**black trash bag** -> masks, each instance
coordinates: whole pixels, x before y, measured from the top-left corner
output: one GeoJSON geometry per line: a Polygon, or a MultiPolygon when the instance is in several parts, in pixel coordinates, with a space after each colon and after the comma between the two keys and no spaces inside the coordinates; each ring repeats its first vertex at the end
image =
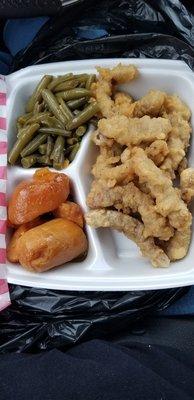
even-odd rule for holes
{"type": "Polygon", "coordinates": [[[129,332],[133,329],[137,322],[159,310],[163,310],[187,292],[190,288],[183,288],[149,291],[117,292],[67,292],[10,285],[12,304],[9,308],[0,313],[0,353],[15,352],[26,352],[35,353],[56,348],[60,348],[64,350],[74,345],[83,341],[96,338],[105,339],[113,339],[116,334],[120,333],[129,332]]]}
{"type": "Polygon", "coordinates": [[[90,0],[65,10],[61,16],[51,18],[40,31],[29,46],[16,55],[13,71],[29,65],[48,62],[70,60],[74,59],[116,57],[139,57],[180,59],[186,61],[192,69],[193,68],[194,50],[194,6],[186,7],[185,2],[177,0],[146,0],[98,0],[97,5],[95,0],[90,0]]]}
{"type": "MultiPolygon", "coordinates": [[[[17,70],[26,66],[41,63],[76,59],[122,57],[163,58],[184,60],[194,70],[194,6],[189,1],[169,0],[102,0],[87,0],[66,10],[62,15],[50,19],[39,32],[29,46],[17,54],[14,61],[13,70],[17,70]]],[[[66,348],[78,342],[93,338],[111,338],[116,332],[129,331],[137,320],[144,318],[158,310],[162,310],[187,292],[189,288],[135,292],[115,292],[111,293],[95,292],[64,292],[30,288],[10,285],[12,306],[0,314],[0,352],[37,352],[56,347],[66,348]]]]}

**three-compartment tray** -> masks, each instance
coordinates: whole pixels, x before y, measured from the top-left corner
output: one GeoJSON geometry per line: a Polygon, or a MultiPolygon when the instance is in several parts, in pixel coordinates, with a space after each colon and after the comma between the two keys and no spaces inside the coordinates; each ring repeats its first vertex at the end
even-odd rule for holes
{"type": "MultiPolygon", "coordinates": [[[[158,289],[189,285],[194,283],[194,246],[192,242],[188,254],[183,260],[172,263],[169,268],[153,268],[148,260],[142,257],[137,246],[122,234],[109,229],[101,229],[95,230],[86,225],[86,230],[89,243],[89,251],[86,259],[81,262],[72,262],[40,274],[28,272],[19,265],[7,262],[8,276],[8,282],[29,286],[67,290],[131,290],[158,289]]],[[[16,135],[16,118],[24,112],[26,102],[42,75],[47,74],[59,75],[70,72],[77,73],[96,73],[95,66],[101,66],[112,67],[120,62],[127,64],[134,64],[139,68],[140,77],[129,84],[120,85],[124,90],[129,92],[135,99],[144,95],[148,90],[153,88],[177,94],[188,104],[192,112],[192,126],[194,126],[194,109],[193,105],[194,93],[194,77],[190,69],[184,62],[168,60],[142,59],[95,59],[90,60],[54,63],[29,67],[21,70],[6,77],[7,93],[8,145],[9,149],[13,145],[16,135]]],[[[75,200],[80,204],[84,212],[87,211],[86,200],[92,179],[90,171],[97,155],[97,149],[91,140],[92,126],[82,141],[81,147],[75,159],[67,168],[62,171],[70,177],[75,200]]],[[[7,196],[8,200],[14,188],[21,180],[30,178],[34,174],[35,168],[26,170],[18,166],[8,166],[7,196]]],[[[194,161],[194,149],[191,145],[189,155],[190,166],[194,161]]]]}

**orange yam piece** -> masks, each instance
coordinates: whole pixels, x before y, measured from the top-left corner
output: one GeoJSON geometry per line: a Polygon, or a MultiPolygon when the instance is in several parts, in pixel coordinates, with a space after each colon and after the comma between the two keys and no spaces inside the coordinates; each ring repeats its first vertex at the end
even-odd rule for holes
{"type": "Polygon", "coordinates": [[[66,219],[60,218],[56,218],[39,226],[29,230],[23,235],[19,241],[19,261],[22,266],[28,270],[35,272],[43,272],[72,260],[85,252],[88,246],[87,239],[82,229],[75,223],[66,219]]]}
{"type": "Polygon", "coordinates": [[[83,228],[83,214],[80,206],[74,202],[66,201],[66,202],[61,204],[54,212],[54,216],[58,218],[65,218],[76,223],[77,224],[82,228],[83,228]]]}
{"type": "Polygon", "coordinates": [[[19,261],[18,244],[20,239],[23,235],[26,232],[32,228],[33,228],[43,223],[43,221],[39,218],[36,219],[23,225],[22,225],[17,228],[13,234],[10,241],[9,242],[7,248],[7,259],[11,262],[16,263],[19,261]]]}
{"type": "Polygon", "coordinates": [[[8,217],[11,223],[17,225],[23,224],[30,221],[43,214],[55,210],[61,203],[65,202],[69,194],[70,190],[69,180],[68,176],[62,173],[58,173],[52,172],[46,168],[38,170],[35,174],[33,178],[29,181],[22,181],[15,189],[11,197],[8,207],[8,217]]]}

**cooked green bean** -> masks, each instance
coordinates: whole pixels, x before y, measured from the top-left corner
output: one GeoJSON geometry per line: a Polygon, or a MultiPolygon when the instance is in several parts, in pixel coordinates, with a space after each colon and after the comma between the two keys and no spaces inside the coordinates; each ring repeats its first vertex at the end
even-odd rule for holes
{"type": "Polygon", "coordinates": [[[74,100],[71,100],[67,102],[68,107],[72,110],[78,109],[79,108],[85,105],[87,101],[88,100],[84,97],[74,100]]]}
{"type": "Polygon", "coordinates": [[[51,91],[47,89],[43,89],[45,90],[42,90],[42,94],[43,98],[49,109],[54,115],[55,117],[65,124],[66,124],[67,121],[61,111],[59,107],[59,105],[55,97],[51,91]]]}
{"type": "Polygon", "coordinates": [[[77,116],[68,124],[66,125],[67,129],[71,130],[76,128],[88,121],[91,118],[99,111],[99,107],[97,103],[96,102],[92,102],[94,103],[89,104],[84,110],[80,112],[78,116],[77,116]]]}
{"type": "Polygon", "coordinates": [[[84,88],[74,88],[76,89],[71,89],[66,91],[58,92],[56,95],[57,98],[61,97],[66,101],[70,100],[77,99],[84,97],[89,97],[91,96],[91,92],[88,90],[84,88]]]}
{"type": "Polygon", "coordinates": [[[78,143],[74,145],[72,150],[68,158],[69,158],[69,160],[71,163],[74,159],[79,149],[80,145],[79,143],[78,143]]]}
{"type": "Polygon", "coordinates": [[[32,112],[34,108],[36,102],[41,100],[42,98],[42,90],[46,88],[51,81],[52,80],[52,76],[46,75],[44,76],[43,76],[41,80],[38,84],[35,90],[29,100],[26,107],[26,111],[28,112],[32,112]]]}
{"type": "Polygon", "coordinates": [[[17,140],[14,145],[11,151],[10,152],[8,160],[10,164],[14,165],[20,155],[20,154],[25,147],[31,140],[32,139],[39,128],[39,124],[32,124],[34,125],[29,125],[22,134],[17,140]]]}
{"type": "Polygon", "coordinates": [[[86,82],[82,82],[79,84],[79,88],[85,88],[86,84],[86,82]]]}
{"type": "Polygon", "coordinates": [[[24,157],[25,157],[33,153],[38,149],[41,144],[45,143],[47,139],[47,135],[45,134],[37,134],[35,138],[30,141],[27,145],[21,152],[21,156],[24,157]]]}
{"type": "Polygon", "coordinates": [[[61,83],[70,80],[68,79],[72,79],[73,75],[73,73],[71,73],[61,76],[59,76],[53,79],[52,82],[50,82],[47,88],[52,91],[57,85],[61,83]]]}
{"type": "Polygon", "coordinates": [[[48,115],[49,118],[50,114],[49,112],[41,112],[43,113],[38,113],[30,118],[26,121],[26,125],[28,125],[34,123],[42,123],[42,120],[43,122],[48,115]]]}
{"type": "Polygon", "coordinates": [[[78,142],[78,139],[73,137],[72,138],[68,138],[66,141],[67,144],[69,145],[73,145],[78,142]]]}
{"type": "Polygon", "coordinates": [[[47,145],[46,154],[46,155],[50,157],[51,154],[53,150],[54,146],[54,142],[52,137],[50,136],[48,136],[47,138],[47,142],[46,147],[47,145]]]}
{"type": "Polygon", "coordinates": [[[87,127],[86,125],[82,125],[80,126],[76,129],[76,133],[75,131],[76,136],[81,137],[86,133],[87,127]]]}
{"type": "Polygon", "coordinates": [[[42,125],[45,125],[49,127],[53,127],[57,128],[64,129],[64,124],[55,117],[54,116],[50,117],[46,116],[44,117],[43,117],[42,121],[42,125]]]}
{"type": "Polygon", "coordinates": [[[36,116],[39,112],[40,114],[40,107],[41,109],[39,102],[36,102],[33,110],[33,115],[36,116]]]}
{"type": "Polygon", "coordinates": [[[78,81],[81,82],[86,82],[87,80],[89,75],[85,73],[81,74],[79,74],[75,75],[76,79],[80,80],[78,81]]]}
{"type": "Polygon", "coordinates": [[[18,122],[16,123],[17,131],[19,131],[23,129],[23,124],[22,124],[18,122]]]}
{"type": "Polygon", "coordinates": [[[37,155],[33,154],[27,157],[25,157],[21,159],[21,163],[24,168],[29,168],[35,164],[36,164],[38,159],[37,155]]]}
{"type": "Polygon", "coordinates": [[[56,92],[58,92],[66,90],[72,89],[78,86],[80,82],[76,79],[71,79],[73,80],[68,80],[57,85],[53,90],[54,94],[56,92]]]}
{"type": "Polygon", "coordinates": [[[58,136],[55,142],[55,144],[52,152],[50,158],[55,161],[58,162],[62,153],[63,153],[65,144],[65,140],[62,136],[58,136]]]}
{"type": "Polygon", "coordinates": [[[64,168],[64,152],[62,151],[58,159],[58,161],[53,161],[53,167],[58,170],[60,170],[64,168]]]}
{"type": "Polygon", "coordinates": [[[44,155],[37,157],[37,160],[39,164],[48,165],[48,166],[52,166],[52,162],[49,157],[50,156],[44,155]]]}
{"type": "Polygon", "coordinates": [[[43,144],[41,144],[38,148],[38,150],[41,155],[45,155],[47,151],[47,144],[45,143],[43,144]]]}
{"type": "MultiPolygon", "coordinates": [[[[76,116],[79,114],[80,114],[81,111],[77,109],[76,108],[73,112],[73,115],[76,116]]],[[[74,118],[74,117],[73,116],[73,118],[74,118]]]]}
{"type": "Polygon", "coordinates": [[[86,83],[86,89],[90,90],[91,86],[91,85],[95,80],[95,76],[96,75],[93,74],[89,75],[89,76],[86,83]]]}
{"type": "Polygon", "coordinates": [[[32,117],[33,113],[31,112],[29,113],[27,113],[18,117],[17,122],[21,123],[22,125],[24,124],[32,117]]]}
{"type": "Polygon", "coordinates": [[[58,98],[58,101],[60,105],[60,108],[68,122],[73,119],[73,114],[62,98],[58,98]]]}
{"type": "Polygon", "coordinates": [[[49,128],[41,128],[40,127],[39,132],[43,133],[47,133],[48,134],[62,136],[66,137],[70,137],[72,135],[71,131],[68,131],[64,129],[56,128],[52,128],[53,127],[49,128]]]}

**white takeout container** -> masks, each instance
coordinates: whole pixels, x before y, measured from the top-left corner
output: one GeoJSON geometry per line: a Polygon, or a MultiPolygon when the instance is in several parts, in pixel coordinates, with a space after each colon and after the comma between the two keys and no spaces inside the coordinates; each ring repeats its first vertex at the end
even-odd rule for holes
{"type": "MultiPolygon", "coordinates": [[[[122,234],[109,229],[100,229],[96,230],[86,226],[87,235],[89,243],[89,249],[87,257],[84,261],[79,263],[72,262],[40,274],[28,272],[19,265],[7,262],[8,276],[8,282],[21,285],[64,290],[137,290],[169,288],[194,284],[194,242],[191,243],[189,253],[184,259],[173,263],[167,268],[153,268],[148,260],[142,257],[136,245],[122,234]]],[[[138,67],[140,74],[138,79],[128,84],[122,85],[123,89],[131,94],[135,99],[144,95],[148,90],[153,88],[165,91],[172,94],[176,93],[188,104],[192,112],[192,126],[194,126],[194,75],[188,66],[182,61],[147,59],[96,59],[90,60],[54,63],[28,67],[6,77],[7,89],[8,144],[10,149],[16,139],[16,118],[24,112],[26,102],[42,75],[47,74],[60,75],[68,72],[79,73],[96,73],[95,66],[101,66],[112,67],[120,62],[124,64],[134,64],[138,67]]],[[[86,200],[92,178],[90,173],[91,167],[97,156],[97,149],[90,139],[92,127],[82,141],[81,147],[74,161],[63,172],[69,176],[72,183],[75,199],[81,206],[83,211],[87,211],[86,200]]],[[[8,166],[8,177],[7,190],[8,200],[14,188],[21,180],[30,178],[34,174],[35,168],[27,170],[17,166],[8,166]]],[[[194,164],[194,147],[191,145],[189,156],[190,165],[194,164]]]]}

